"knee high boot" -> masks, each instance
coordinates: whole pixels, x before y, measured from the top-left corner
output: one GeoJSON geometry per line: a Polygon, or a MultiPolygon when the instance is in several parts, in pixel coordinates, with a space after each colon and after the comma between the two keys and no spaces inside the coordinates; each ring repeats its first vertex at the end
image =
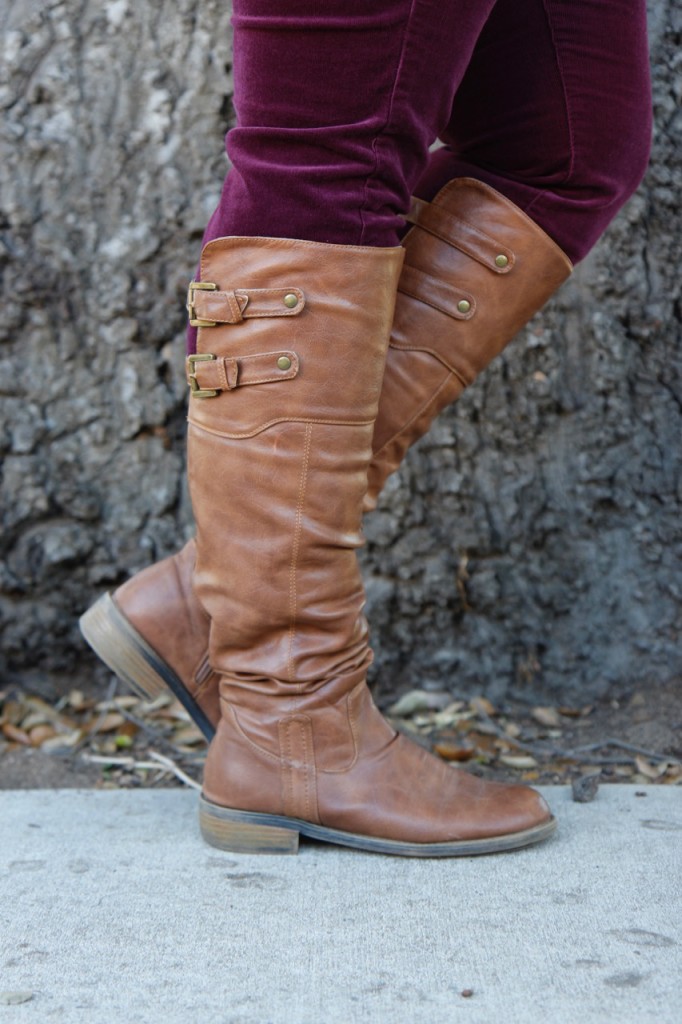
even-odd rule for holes
{"type": "MultiPolygon", "coordinates": [[[[373,508],[388,476],[397,469],[407,449],[427,431],[434,418],[465,389],[570,274],[571,263],[552,240],[516,206],[489,186],[471,179],[454,179],[428,204],[415,199],[410,215],[413,226],[403,241],[405,253],[374,434],[365,511],[373,508]]],[[[150,698],[169,688],[179,697],[209,740],[219,719],[218,677],[208,660],[209,620],[194,595],[192,579],[195,559],[194,540],[178,553],[138,573],[111,596],[104,594],[82,618],[81,627],[88,642],[116,674],[150,698]]],[[[210,301],[210,293],[194,292],[200,307],[210,301]]]]}
{"type": "Polygon", "coordinates": [[[492,852],[536,842],[552,833],[555,822],[541,797],[526,787],[491,784],[453,769],[394,731],[375,708],[365,682],[371,655],[363,613],[364,594],[356,556],[378,403],[403,251],[329,245],[294,240],[229,238],[208,243],[201,258],[201,289],[194,300],[201,326],[197,354],[190,358],[192,389],[189,414],[188,456],[190,489],[197,524],[194,592],[210,617],[210,664],[220,677],[221,718],[207,757],[201,806],[202,834],[215,846],[237,852],[294,852],[301,834],[370,850],[426,856],[492,852]]]}

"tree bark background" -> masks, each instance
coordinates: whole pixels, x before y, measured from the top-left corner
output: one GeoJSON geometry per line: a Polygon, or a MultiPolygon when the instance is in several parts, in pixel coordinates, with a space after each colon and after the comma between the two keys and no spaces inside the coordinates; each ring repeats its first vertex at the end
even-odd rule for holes
{"type": "MultiPolygon", "coordinates": [[[[0,479],[0,681],[47,691],[106,677],[78,635],[77,616],[100,592],[181,545],[193,530],[183,479],[185,395],[183,365],[184,295],[226,168],[222,139],[232,116],[229,5],[217,0],[46,0],[4,0],[0,13],[1,186],[0,479]]],[[[598,246],[554,300],[413,451],[366,523],[367,547],[363,555],[376,654],[375,680],[381,694],[411,685],[570,702],[669,680],[682,673],[682,354],[680,350],[680,56],[681,0],[650,0],[650,26],[656,122],[652,162],[644,184],[598,246]]]]}

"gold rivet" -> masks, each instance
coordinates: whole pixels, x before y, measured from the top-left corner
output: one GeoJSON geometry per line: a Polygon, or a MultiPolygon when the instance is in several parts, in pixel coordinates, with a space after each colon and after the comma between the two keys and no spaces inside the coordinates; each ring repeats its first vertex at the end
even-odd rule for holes
{"type": "Polygon", "coordinates": [[[500,254],[495,257],[495,263],[497,267],[503,268],[507,266],[509,262],[509,260],[507,256],[503,254],[500,254]]]}
{"type": "Polygon", "coordinates": [[[289,308],[294,308],[298,303],[298,296],[293,293],[289,293],[285,295],[283,300],[285,305],[289,308]]]}
{"type": "Polygon", "coordinates": [[[459,312],[464,314],[469,312],[471,308],[471,303],[467,300],[460,300],[457,304],[457,308],[459,312]]]}
{"type": "Polygon", "coordinates": [[[280,356],[277,361],[277,366],[282,370],[287,370],[291,367],[292,363],[290,358],[286,356],[280,356]]]}

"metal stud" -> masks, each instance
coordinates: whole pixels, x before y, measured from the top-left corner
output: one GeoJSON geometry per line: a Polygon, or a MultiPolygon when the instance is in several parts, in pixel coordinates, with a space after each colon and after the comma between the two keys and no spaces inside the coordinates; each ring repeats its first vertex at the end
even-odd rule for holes
{"type": "Polygon", "coordinates": [[[292,363],[291,359],[286,356],[282,356],[278,358],[277,363],[278,368],[282,370],[287,370],[291,367],[292,363]]]}
{"type": "Polygon", "coordinates": [[[298,303],[298,296],[293,293],[289,293],[284,296],[283,302],[284,301],[285,306],[292,309],[296,307],[298,303]]]}
{"type": "Polygon", "coordinates": [[[495,257],[495,262],[496,266],[500,268],[504,268],[508,266],[509,260],[507,256],[503,254],[500,254],[495,257]]]}
{"type": "Polygon", "coordinates": [[[468,300],[462,299],[457,304],[457,308],[459,312],[465,314],[469,312],[471,308],[471,304],[468,300]]]}

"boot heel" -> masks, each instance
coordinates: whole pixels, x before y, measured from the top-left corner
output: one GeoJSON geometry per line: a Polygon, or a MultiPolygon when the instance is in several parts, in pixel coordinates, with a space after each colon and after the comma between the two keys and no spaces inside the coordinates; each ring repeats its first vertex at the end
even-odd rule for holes
{"type": "Polygon", "coordinates": [[[272,816],[255,814],[222,808],[201,797],[199,817],[202,837],[208,844],[227,852],[250,854],[297,854],[299,846],[299,833],[294,829],[277,827],[262,823],[272,816]]]}
{"type": "Polygon", "coordinates": [[[107,592],[79,618],[79,626],[83,637],[101,660],[127,685],[142,698],[152,700],[169,690],[157,668],[165,667],[154,651],[133,628],[107,592]]]}

